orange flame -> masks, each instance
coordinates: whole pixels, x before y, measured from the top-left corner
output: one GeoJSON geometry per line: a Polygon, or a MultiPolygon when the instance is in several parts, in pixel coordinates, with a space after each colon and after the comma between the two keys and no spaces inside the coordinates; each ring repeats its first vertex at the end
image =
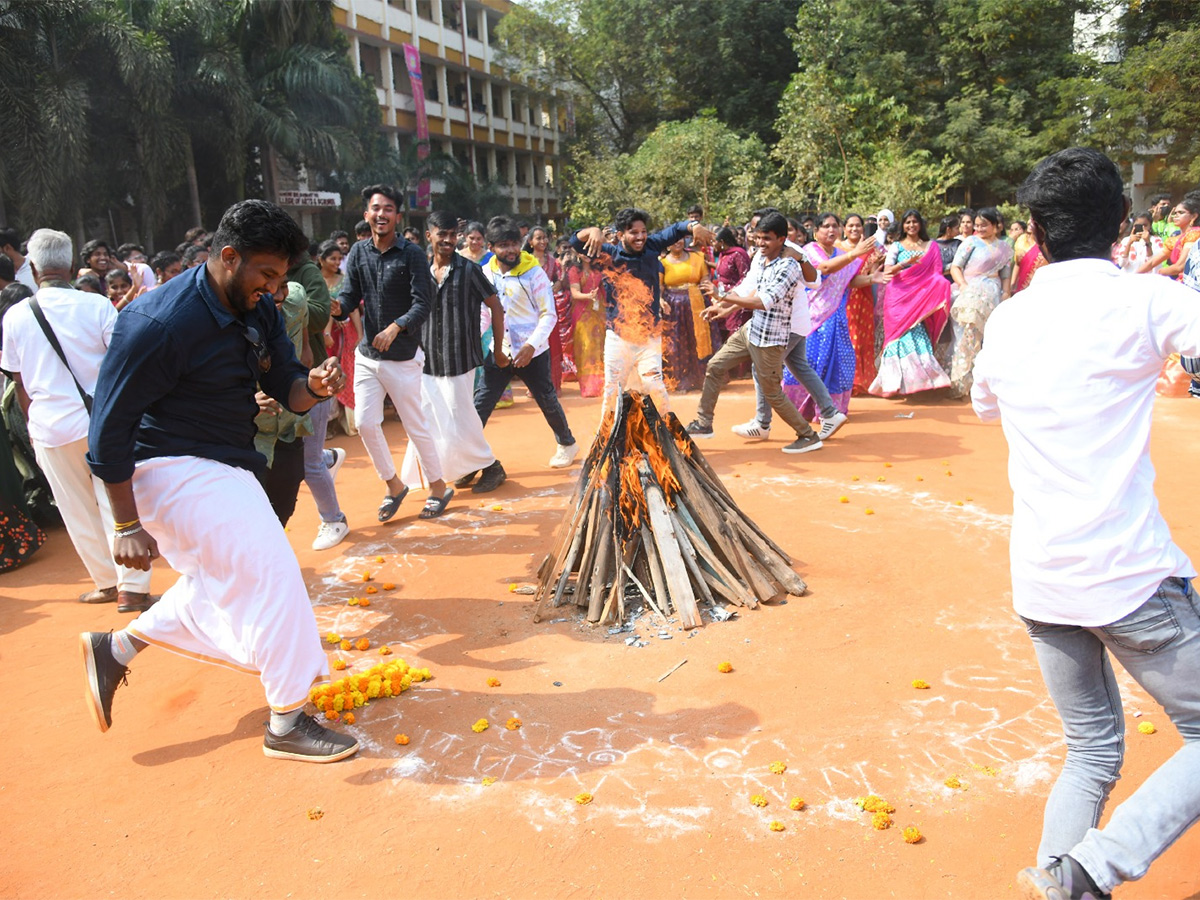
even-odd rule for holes
{"type": "Polygon", "coordinates": [[[645,343],[661,335],[661,323],[655,320],[652,310],[653,296],[649,287],[637,277],[622,267],[614,264],[610,255],[600,255],[593,263],[593,267],[599,270],[610,282],[617,313],[612,325],[617,335],[632,343],[645,343]]]}

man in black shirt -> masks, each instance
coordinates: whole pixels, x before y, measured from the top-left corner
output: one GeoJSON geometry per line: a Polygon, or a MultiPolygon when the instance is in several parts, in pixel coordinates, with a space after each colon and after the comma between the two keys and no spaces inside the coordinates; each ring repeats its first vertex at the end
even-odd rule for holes
{"type": "Polygon", "coordinates": [[[344,377],[335,357],[310,370],[299,362],[271,296],[283,284],[291,259],[307,250],[307,241],[295,222],[274,203],[248,199],[227,210],[214,237],[209,261],[132,302],[119,316],[98,378],[90,427],[88,461],[94,474],[106,483],[115,521],[114,559],[121,564],[145,570],[159,553],[182,575],[160,600],[122,632],[81,635],[90,711],[103,732],[111,725],[111,701],[135,654],[148,644],[259,676],[272,711],[263,747],[267,756],[327,763],[350,755],[359,748],[355,739],[329,730],[303,712],[312,684],[328,678],[328,667],[306,587],[290,545],[256,477],[267,461],[254,447],[257,386],[298,415],[341,390],[344,377]]]}
{"type": "Polygon", "coordinates": [[[362,304],[363,335],[355,354],[354,386],[356,427],[378,475],[387,485],[387,492],[378,510],[378,520],[384,523],[394,516],[409,489],[398,475],[382,428],[384,395],[389,396],[403,423],[410,443],[414,446],[430,493],[419,518],[433,518],[442,515],[454,492],[444,483],[440,458],[422,408],[421,379],[424,355],[419,344],[421,326],[429,314],[434,290],[426,255],[418,245],[395,233],[401,196],[392,186],[374,185],[361,191],[366,207],[364,217],[371,227],[371,240],[357,242],[346,258],[346,278],[332,309],[335,319],[344,320],[362,304]]]}
{"type": "MultiPolygon", "coordinates": [[[[473,404],[475,370],[484,363],[480,334],[481,306],[488,306],[497,333],[504,334],[504,309],[489,278],[479,265],[456,252],[458,219],[448,211],[436,210],[428,217],[426,237],[434,253],[430,269],[437,290],[430,314],[421,327],[421,342],[426,354],[422,382],[422,403],[431,414],[429,423],[442,463],[444,478],[457,478],[456,486],[467,486],[481,470],[481,477],[471,490],[477,494],[495,490],[507,479],[505,471],[483,434],[483,424],[473,404]]],[[[403,480],[411,485],[417,460],[411,442],[400,470],[403,480]]],[[[498,357],[502,366],[510,364],[501,347],[498,357]]]]}

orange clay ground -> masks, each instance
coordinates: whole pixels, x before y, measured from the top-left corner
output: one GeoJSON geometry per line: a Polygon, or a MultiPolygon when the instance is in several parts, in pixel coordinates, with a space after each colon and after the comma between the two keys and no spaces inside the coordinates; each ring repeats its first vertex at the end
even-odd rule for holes
{"type": "MultiPolygon", "coordinates": [[[[811,592],[688,632],[639,620],[640,648],[582,622],[572,606],[532,624],[530,597],[509,590],[531,582],[579,472],[547,469],[553,437],[521,387],[516,407],[496,413],[486,432],[509,472],[509,482],[491,496],[460,492],[441,521],[419,522],[415,495],[385,527],[374,521],[381,488],[357,439],[335,438],[351,454],[337,482],[352,536],[332,552],[312,552],[316,513],[304,488],[289,531],[323,630],[372,641],[371,651],[340,653],[359,669],[379,661],[377,646],[433,673],[433,680],[356,711],[361,752],[351,761],[320,767],[269,760],[259,750],[267,711],[256,680],[151,648],[138,659],[115,700],[113,729],[102,736],[85,710],[77,633],[123,625],[114,606],[87,607],[73,599],[89,585],[61,529],[27,567],[0,577],[0,644],[7,680],[0,817],[5,822],[0,891],[4,898],[658,897],[1014,897],[1014,874],[1034,859],[1042,806],[1064,752],[1056,718],[1009,600],[1007,533],[1011,505],[1001,430],[978,423],[964,403],[855,400],[845,429],[817,454],[784,456],[782,426],[769,443],[744,444],[728,427],[749,418],[753,392],[741,381],[720,398],[716,437],[701,446],[743,508],[792,555],[811,592]],[[874,793],[895,806],[893,828],[878,832],[854,799],[874,793]],[[347,605],[366,571],[378,588],[367,609],[347,605]],[[924,841],[906,845],[905,826],[919,827],[924,841]]],[[[1200,558],[1200,535],[1193,524],[1200,402],[1159,400],[1153,445],[1162,508],[1184,550],[1200,558]]],[[[1129,731],[1125,777],[1114,791],[1118,802],[1181,743],[1160,709],[1120,673],[1129,731]]],[[[1200,829],[1194,829],[1120,897],[1179,898],[1200,896],[1200,829]]],[[[564,404],[580,442],[588,442],[600,408],[567,385],[564,404]]],[[[685,423],[698,400],[695,394],[674,398],[685,423]]],[[[388,421],[397,460],[405,447],[402,427],[388,421]]],[[[174,580],[164,565],[154,576],[158,592],[174,580]]]]}

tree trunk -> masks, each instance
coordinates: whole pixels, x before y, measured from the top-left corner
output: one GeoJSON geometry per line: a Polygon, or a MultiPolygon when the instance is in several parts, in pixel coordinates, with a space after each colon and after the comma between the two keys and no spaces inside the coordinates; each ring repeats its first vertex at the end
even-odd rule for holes
{"type": "Polygon", "coordinates": [[[193,226],[203,227],[202,215],[193,146],[189,135],[185,135],[185,153],[186,169],[192,212],[193,226]]]}
{"type": "Polygon", "coordinates": [[[277,203],[278,189],[278,173],[276,155],[273,147],[269,146],[264,147],[263,164],[264,186],[265,199],[277,203]]]}

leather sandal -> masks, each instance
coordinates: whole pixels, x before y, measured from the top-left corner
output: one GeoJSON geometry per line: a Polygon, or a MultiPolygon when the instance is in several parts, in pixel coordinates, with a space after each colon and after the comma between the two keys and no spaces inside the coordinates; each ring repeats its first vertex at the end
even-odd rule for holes
{"type": "Polygon", "coordinates": [[[122,613],[138,613],[146,611],[160,599],[160,595],[152,595],[148,593],[127,591],[121,590],[118,594],[118,603],[117,612],[122,613]]]}
{"type": "Polygon", "coordinates": [[[78,598],[79,602],[87,604],[98,604],[114,602],[118,601],[118,588],[115,586],[109,588],[97,589],[81,594],[78,598]]]}

